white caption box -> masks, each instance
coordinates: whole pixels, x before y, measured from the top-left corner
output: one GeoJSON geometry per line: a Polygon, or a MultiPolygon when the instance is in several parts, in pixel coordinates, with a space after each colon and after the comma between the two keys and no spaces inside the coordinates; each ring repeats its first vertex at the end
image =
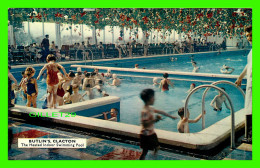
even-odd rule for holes
{"type": "Polygon", "coordinates": [[[18,148],[86,148],[87,143],[87,139],[68,138],[18,138],[18,148]]]}

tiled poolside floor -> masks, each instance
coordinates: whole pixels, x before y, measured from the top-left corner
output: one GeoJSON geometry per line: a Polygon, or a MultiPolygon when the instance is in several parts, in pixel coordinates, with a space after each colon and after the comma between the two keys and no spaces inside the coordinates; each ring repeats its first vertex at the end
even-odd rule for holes
{"type": "MultiPolygon", "coordinates": [[[[11,148],[9,152],[9,160],[137,160],[141,154],[141,150],[139,146],[123,143],[115,141],[98,138],[85,135],[76,134],[68,132],[46,128],[18,122],[9,121],[9,128],[11,128],[13,132],[14,139],[11,148]],[[24,148],[18,148],[18,138],[87,138],[87,148],[71,149],[58,149],[48,148],[50,149],[42,148],[32,148],[28,149],[24,148]]],[[[165,151],[159,150],[157,157],[153,156],[152,152],[149,152],[146,158],[148,160],[198,160],[198,158],[182,155],[165,151]]]]}

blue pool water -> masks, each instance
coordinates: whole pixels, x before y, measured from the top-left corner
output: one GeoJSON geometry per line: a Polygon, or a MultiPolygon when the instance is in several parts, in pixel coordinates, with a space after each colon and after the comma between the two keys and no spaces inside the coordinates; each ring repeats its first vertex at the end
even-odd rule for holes
{"type": "MultiPolygon", "coordinates": [[[[142,110],[143,104],[142,100],[139,97],[140,92],[144,89],[148,88],[152,88],[156,91],[155,98],[155,102],[154,107],[169,113],[178,117],[177,110],[184,105],[184,101],[187,95],[186,91],[188,90],[190,85],[193,82],[181,81],[175,81],[175,88],[167,92],[161,92],[158,87],[153,86],[152,79],[148,78],[136,78],[132,77],[123,79],[120,87],[116,87],[105,85],[105,89],[108,94],[112,96],[117,96],[121,98],[120,117],[120,122],[129,124],[140,125],[140,111],[142,110]]],[[[223,110],[220,112],[215,112],[209,105],[211,101],[218,92],[211,89],[208,93],[206,100],[206,127],[207,127],[224,118],[230,115],[230,111],[223,106],[223,110]]],[[[240,92],[231,86],[225,85],[217,85],[221,87],[225,87],[226,91],[230,96],[234,104],[235,112],[244,107],[244,101],[240,92]]],[[[196,118],[201,112],[201,100],[203,89],[193,95],[189,102],[190,118],[196,118]]],[[[167,118],[165,116],[163,120],[156,124],[156,128],[171,131],[177,131],[177,124],[180,119],[174,120],[167,118]]],[[[45,81],[38,81],[39,93],[37,105],[38,108],[41,108],[43,101],[38,100],[46,93],[46,85],[45,81]]],[[[201,131],[201,120],[199,122],[190,126],[191,132],[196,132],[201,131]]],[[[21,105],[25,105],[26,102],[19,98],[18,97],[17,104],[21,105]]],[[[95,91],[95,98],[102,96],[95,91]]],[[[204,83],[202,83],[196,82],[196,87],[204,83]]],[[[87,95],[84,100],[88,100],[87,95]]],[[[83,91],[79,92],[83,94],[83,91]]]]}
{"type": "MultiPolygon", "coordinates": [[[[177,116],[177,110],[184,105],[184,101],[187,95],[186,91],[188,90],[190,85],[193,82],[185,81],[175,81],[175,88],[167,92],[161,92],[158,88],[153,86],[151,78],[129,78],[123,77],[122,85],[119,87],[115,87],[107,85],[104,87],[107,93],[112,96],[117,96],[121,98],[120,117],[120,122],[137,125],[140,125],[140,112],[143,106],[143,101],[138,97],[141,91],[146,88],[154,88],[156,92],[156,99],[154,107],[168,112],[173,111],[170,114],[177,116]]],[[[220,73],[220,69],[224,63],[225,64],[236,69],[232,74],[240,74],[246,64],[248,50],[241,50],[243,51],[225,52],[219,55],[215,55],[218,53],[200,54],[194,55],[194,59],[200,68],[199,72],[210,73],[220,73]]],[[[136,59],[125,60],[103,61],[95,63],[95,65],[125,67],[134,67],[134,63],[139,63],[140,67],[144,67],[148,69],[158,69],[191,72],[193,68],[190,62],[190,55],[180,55],[176,56],[173,56],[178,58],[176,62],[171,62],[169,57],[151,57],[136,59]]],[[[207,127],[222,119],[230,114],[230,111],[225,108],[225,106],[221,112],[214,112],[209,104],[217,93],[217,91],[210,90],[206,99],[206,108],[207,112],[206,117],[206,125],[207,127]]],[[[217,85],[226,87],[226,92],[230,95],[236,111],[244,107],[244,101],[240,92],[231,86],[225,85],[217,85]]],[[[201,99],[203,90],[194,94],[190,100],[189,107],[192,119],[196,117],[201,113],[201,99]]],[[[156,124],[156,128],[172,131],[177,131],[176,127],[179,120],[173,120],[169,118],[165,118],[164,120],[156,124]]],[[[39,100],[46,92],[46,82],[43,80],[38,81],[39,93],[37,100],[37,107],[42,108],[43,101],[39,100]]],[[[19,82],[21,78],[20,72],[26,68],[19,68],[17,69],[10,70],[19,82]]],[[[201,130],[201,120],[197,123],[190,126],[191,132],[196,132],[201,130]]],[[[25,105],[26,101],[22,100],[19,96],[16,104],[25,105]]],[[[36,71],[35,77],[37,77],[39,71],[42,66],[35,67],[36,71]]],[[[71,64],[63,65],[65,66],[67,73],[70,68],[71,64]]],[[[95,89],[95,98],[102,97],[95,89]]],[[[196,86],[206,83],[195,82],[196,86]]],[[[88,100],[87,95],[84,100],[88,100]]]]}
{"type": "MultiPolygon", "coordinates": [[[[176,55],[160,57],[150,57],[131,60],[107,62],[95,63],[95,65],[106,66],[110,67],[133,68],[135,64],[139,64],[139,68],[142,68],[156,70],[156,69],[161,70],[172,71],[191,72],[193,71],[193,67],[191,63],[191,54],[184,55],[176,55]],[[172,62],[169,58],[177,58],[177,60],[172,62]]],[[[211,53],[198,54],[194,54],[194,60],[199,68],[199,73],[210,73],[221,74],[220,70],[224,64],[235,69],[232,75],[238,75],[242,72],[244,68],[247,63],[247,55],[250,50],[240,50],[242,51],[228,52],[224,52],[218,55],[217,52],[211,53]]]]}

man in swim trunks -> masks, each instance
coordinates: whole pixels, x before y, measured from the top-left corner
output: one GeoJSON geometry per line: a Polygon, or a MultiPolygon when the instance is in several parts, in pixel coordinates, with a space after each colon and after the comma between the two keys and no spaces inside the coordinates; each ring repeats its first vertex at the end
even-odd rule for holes
{"type": "MultiPolygon", "coordinates": [[[[219,92],[219,95],[216,95],[210,104],[214,109],[214,111],[221,111],[222,109],[222,105],[224,101],[226,107],[230,110],[231,109],[228,105],[226,101],[226,99],[225,95],[221,92],[219,92]]],[[[224,87],[223,89],[222,87],[221,89],[225,91],[224,87]]]]}
{"type": "Polygon", "coordinates": [[[56,108],[56,102],[57,92],[59,80],[58,76],[59,68],[62,70],[65,76],[68,76],[63,66],[55,62],[56,60],[55,56],[51,54],[49,54],[46,59],[48,63],[44,65],[44,66],[41,70],[37,78],[37,80],[39,80],[41,76],[45,69],[47,69],[47,77],[46,81],[47,85],[47,90],[50,94],[49,93],[47,99],[48,103],[48,107],[51,108],[51,107],[56,108]],[[53,98],[52,101],[53,100],[51,104],[50,105],[51,99],[51,97],[53,98]]]}

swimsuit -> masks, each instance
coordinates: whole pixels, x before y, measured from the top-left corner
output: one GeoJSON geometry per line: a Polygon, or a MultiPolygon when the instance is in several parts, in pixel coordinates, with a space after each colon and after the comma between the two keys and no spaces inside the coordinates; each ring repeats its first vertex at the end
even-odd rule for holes
{"type": "Polygon", "coordinates": [[[55,71],[51,69],[47,71],[47,80],[46,80],[48,85],[53,86],[58,84],[59,82],[58,75],[56,74],[60,71],[55,71]]]}
{"type": "Polygon", "coordinates": [[[35,83],[31,83],[31,80],[35,78],[31,78],[28,80],[27,87],[27,95],[32,96],[33,93],[36,93],[35,83]]]}
{"type": "Polygon", "coordinates": [[[65,93],[64,88],[63,90],[62,86],[60,90],[58,87],[57,91],[57,95],[61,97],[63,97],[65,93]]]}
{"type": "Polygon", "coordinates": [[[162,86],[162,90],[164,91],[169,90],[168,86],[169,86],[167,82],[165,82],[162,86]]]}

